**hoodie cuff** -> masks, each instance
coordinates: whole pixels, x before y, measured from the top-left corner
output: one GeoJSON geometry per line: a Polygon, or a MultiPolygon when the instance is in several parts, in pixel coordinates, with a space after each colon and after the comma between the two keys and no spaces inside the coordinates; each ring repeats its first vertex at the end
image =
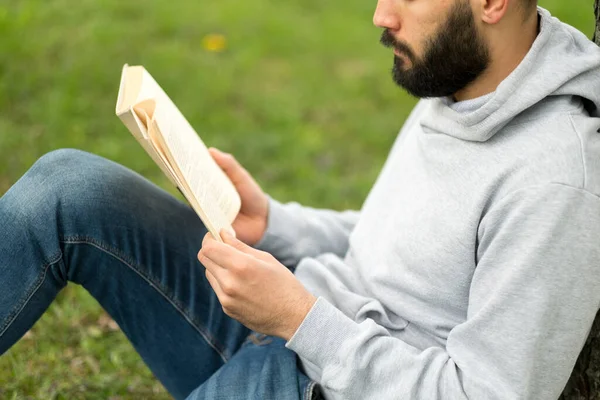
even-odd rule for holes
{"type": "Polygon", "coordinates": [[[267,227],[263,236],[253,247],[259,250],[268,252],[275,255],[279,250],[284,249],[294,242],[288,237],[290,230],[294,228],[290,226],[292,221],[287,215],[286,211],[283,205],[269,196],[268,201],[267,227]]]}
{"type": "Polygon", "coordinates": [[[350,338],[357,337],[360,333],[360,328],[358,324],[343,313],[322,297],[319,297],[301,324],[292,337],[285,346],[313,364],[322,369],[328,364],[335,363],[341,348],[350,338]]]}

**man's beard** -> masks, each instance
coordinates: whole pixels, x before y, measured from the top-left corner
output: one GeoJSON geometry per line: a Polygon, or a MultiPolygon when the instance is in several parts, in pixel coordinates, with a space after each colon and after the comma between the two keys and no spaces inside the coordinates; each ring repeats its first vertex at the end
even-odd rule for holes
{"type": "Polygon", "coordinates": [[[451,96],[471,83],[485,71],[489,64],[490,58],[487,46],[475,26],[473,14],[468,1],[459,1],[450,12],[449,17],[435,36],[428,41],[423,58],[419,60],[409,46],[401,42],[397,42],[387,28],[382,34],[381,42],[384,46],[394,48],[410,59],[412,65],[407,70],[403,69],[404,60],[394,55],[394,65],[392,71],[394,81],[414,96],[419,98],[451,96]]]}

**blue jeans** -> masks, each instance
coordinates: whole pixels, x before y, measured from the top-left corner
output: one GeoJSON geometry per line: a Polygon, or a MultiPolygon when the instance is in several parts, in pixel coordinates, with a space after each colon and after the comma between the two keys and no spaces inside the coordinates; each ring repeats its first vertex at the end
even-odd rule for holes
{"type": "Polygon", "coordinates": [[[82,285],[116,321],[150,369],[176,399],[239,399],[284,400],[315,399],[320,397],[318,386],[301,371],[296,354],[285,348],[283,339],[261,335],[250,330],[224,313],[205,276],[205,270],[196,257],[206,230],[192,209],[133,172],[113,162],[77,150],[58,150],[43,156],[0,200],[0,355],[6,352],[41,316],[68,281],[82,285]]]}

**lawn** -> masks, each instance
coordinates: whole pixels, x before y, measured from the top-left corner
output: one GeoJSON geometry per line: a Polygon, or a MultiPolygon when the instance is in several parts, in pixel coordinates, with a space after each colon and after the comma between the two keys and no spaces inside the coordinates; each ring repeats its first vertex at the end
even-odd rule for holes
{"type": "MultiPolygon", "coordinates": [[[[296,200],[309,205],[342,209],[359,207],[375,178],[399,129],[415,101],[393,85],[390,78],[391,53],[378,44],[380,33],[371,23],[375,1],[331,2],[320,0],[292,0],[281,2],[263,0],[203,2],[197,1],[164,1],[76,0],[0,0],[0,194],[4,193],[38,157],[51,150],[64,147],[80,148],[113,159],[139,172],[172,192],[168,182],[113,114],[122,63],[145,65],[179,106],[206,143],[234,153],[270,194],[281,200],[296,200]],[[211,34],[222,34],[226,41],[224,50],[216,53],[206,46],[205,37],[211,34]]],[[[25,338],[0,358],[0,399],[169,399],[119,330],[90,296],[74,285],[69,286],[25,338]]],[[[592,0],[542,0],[540,4],[590,36],[594,23],[592,0]]]]}

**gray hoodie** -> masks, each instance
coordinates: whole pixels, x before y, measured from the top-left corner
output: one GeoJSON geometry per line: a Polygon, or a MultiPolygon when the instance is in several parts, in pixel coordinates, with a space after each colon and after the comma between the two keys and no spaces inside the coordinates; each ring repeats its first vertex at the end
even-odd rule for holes
{"type": "Polygon", "coordinates": [[[360,213],[310,209],[294,203],[283,205],[271,199],[268,230],[257,247],[271,252],[288,266],[297,265],[295,275],[318,300],[286,346],[298,354],[308,375],[322,385],[327,399],[429,399],[555,399],[561,394],[600,305],[600,118],[600,49],[579,32],[540,9],[541,31],[525,59],[477,109],[462,113],[451,107],[445,99],[422,100],[408,119],[360,213]]]}

